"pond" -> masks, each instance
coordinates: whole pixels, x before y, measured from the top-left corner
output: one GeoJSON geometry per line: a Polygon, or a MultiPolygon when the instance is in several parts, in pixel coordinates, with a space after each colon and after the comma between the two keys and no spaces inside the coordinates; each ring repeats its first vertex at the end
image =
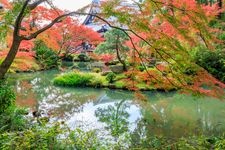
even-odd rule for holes
{"type": "Polygon", "coordinates": [[[59,72],[55,70],[49,70],[49,71],[30,73],[23,73],[15,74],[10,77],[11,84],[14,85],[17,97],[16,102],[18,106],[28,107],[31,112],[37,110],[50,117],[50,122],[57,121],[64,121],[72,129],[79,127],[84,130],[97,129],[102,136],[109,135],[118,136],[123,133],[127,132],[133,134],[136,136],[148,136],[153,135],[169,137],[180,137],[194,134],[217,135],[221,134],[225,132],[225,101],[207,97],[194,97],[190,95],[185,95],[174,92],[167,93],[163,92],[144,92],[147,101],[142,100],[138,95],[133,92],[120,90],[85,88],[75,88],[57,87],[52,84],[52,80],[59,72]]]}

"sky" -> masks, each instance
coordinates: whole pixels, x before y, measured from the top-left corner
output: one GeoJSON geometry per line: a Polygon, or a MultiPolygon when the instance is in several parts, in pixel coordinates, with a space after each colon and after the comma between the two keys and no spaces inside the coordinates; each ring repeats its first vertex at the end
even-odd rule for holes
{"type": "Polygon", "coordinates": [[[55,5],[56,6],[60,8],[61,9],[66,10],[64,9],[68,10],[73,11],[83,7],[84,6],[85,6],[91,3],[93,1],[91,0],[53,0],[53,2],[55,5]]]}

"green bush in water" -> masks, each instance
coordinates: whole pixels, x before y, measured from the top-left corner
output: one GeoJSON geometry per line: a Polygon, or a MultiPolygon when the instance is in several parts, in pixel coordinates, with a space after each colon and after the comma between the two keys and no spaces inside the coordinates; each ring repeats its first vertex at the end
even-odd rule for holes
{"type": "Polygon", "coordinates": [[[113,83],[116,77],[116,74],[112,72],[111,72],[107,74],[106,79],[109,83],[113,83]]]}
{"type": "Polygon", "coordinates": [[[36,58],[43,68],[46,69],[52,68],[57,66],[58,64],[58,55],[50,48],[48,48],[44,42],[40,40],[36,40],[38,41],[35,41],[35,45],[34,50],[36,53],[36,58]]]}
{"type": "Polygon", "coordinates": [[[92,78],[93,78],[93,76],[89,74],[74,72],[69,72],[71,73],[67,73],[59,76],[55,78],[54,78],[53,82],[55,85],[68,86],[84,86],[90,83],[92,78]]]}
{"type": "Polygon", "coordinates": [[[104,86],[108,84],[105,78],[105,77],[102,76],[98,74],[97,73],[94,77],[93,79],[92,77],[91,83],[89,85],[93,87],[100,87],[104,86]]]}

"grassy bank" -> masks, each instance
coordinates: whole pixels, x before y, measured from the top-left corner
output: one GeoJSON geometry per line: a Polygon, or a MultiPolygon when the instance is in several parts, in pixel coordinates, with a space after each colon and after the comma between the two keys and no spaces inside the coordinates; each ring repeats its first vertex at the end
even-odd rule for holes
{"type": "MultiPolygon", "coordinates": [[[[17,72],[29,72],[41,70],[41,68],[36,59],[34,58],[33,53],[23,52],[18,52],[18,54],[17,54],[15,59],[12,64],[8,72],[14,73],[17,72]]],[[[7,53],[6,52],[2,52],[2,54],[0,56],[0,64],[1,64],[6,56],[7,53]]]]}
{"type": "Polygon", "coordinates": [[[159,83],[146,83],[144,79],[138,76],[137,75],[135,79],[129,74],[123,73],[119,74],[115,74],[111,72],[107,73],[108,74],[98,73],[85,73],[77,71],[74,71],[70,72],[58,75],[53,81],[54,84],[59,86],[80,87],[90,87],[103,88],[105,87],[113,89],[135,90],[140,90],[144,91],[153,90],[174,90],[174,88],[173,87],[163,83],[159,86],[155,85],[159,83]]]}

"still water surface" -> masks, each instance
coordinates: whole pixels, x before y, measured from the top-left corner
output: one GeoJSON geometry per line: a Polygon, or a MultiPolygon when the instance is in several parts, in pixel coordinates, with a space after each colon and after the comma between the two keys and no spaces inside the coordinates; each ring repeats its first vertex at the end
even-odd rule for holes
{"type": "Polygon", "coordinates": [[[79,127],[85,130],[97,129],[102,135],[111,134],[116,135],[119,133],[128,132],[133,133],[155,135],[170,137],[176,137],[187,136],[191,134],[198,134],[217,135],[225,132],[225,101],[207,97],[195,97],[188,95],[183,95],[176,92],[165,93],[161,92],[146,92],[144,93],[147,98],[147,102],[140,99],[132,92],[120,90],[85,88],[75,88],[57,87],[52,84],[52,80],[59,72],[55,70],[48,71],[31,73],[23,73],[12,75],[10,78],[10,83],[14,85],[17,96],[16,103],[20,106],[27,107],[32,111],[37,110],[50,117],[50,121],[65,121],[71,129],[79,127]]]}

